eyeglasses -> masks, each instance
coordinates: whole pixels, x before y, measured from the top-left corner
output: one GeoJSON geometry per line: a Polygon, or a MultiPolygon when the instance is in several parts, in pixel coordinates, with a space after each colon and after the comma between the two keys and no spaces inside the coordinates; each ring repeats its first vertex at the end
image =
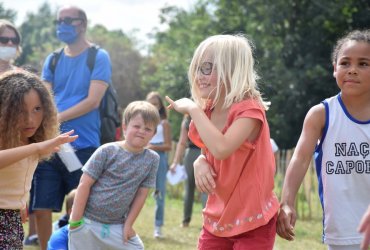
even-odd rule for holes
{"type": "Polygon", "coordinates": [[[213,67],[213,63],[209,62],[203,62],[198,69],[203,75],[210,75],[212,72],[213,67]]]}
{"type": "Polygon", "coordinates": [[[67,25],[71,25],[74,21],[84,21],[84,19],[80,18],[65,17],[64,19],[55,20],[54,23],[54,24],[58,24],[59,25],[63,23],[67,25]]]}
{"type": "Polygon", "coordinates": [[[0,43],[3,44],[8,44],[9,42],[10,41],[11,41],[13,45],[17,45],[21,42],[20,41],[19,37],[6,37],[0,36],[0,43]]]}

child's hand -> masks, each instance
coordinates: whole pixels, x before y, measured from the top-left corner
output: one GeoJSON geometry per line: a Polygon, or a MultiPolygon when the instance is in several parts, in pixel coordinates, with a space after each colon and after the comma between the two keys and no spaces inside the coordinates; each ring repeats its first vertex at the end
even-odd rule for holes
{"type": "Polygon", "coordinates": [[[369,246],[370,242],[370,205],[367,210],[363,216],[360,223],[358,230],[359,232],[364,234],[364,237],[361,244],[361,250],[367,250],[369,246]]]}
{"type": "Polygon", "coordinates": [[[126,225],[124,225],[123,232],[123,242],[126,243],[128,242],[128,240],[136,235],[136,233],[133,229],[132,226],[126,225]]]}
{"type": "Polygon", "coordinates": [[[216,184],[214,180],[214,177],[216,177],[216,174],[212,168],[212,167],[207,161],[203,155],[201,155],[195,160],[193,165],[194,167],[194,171],[195,183],[197,187],[200,191],[208,194],[212,194],[213,193],[215,188],[216,188],[216,184]]]}
{"type": "Polygon", "coordinates": [[[174,101],[170,98],[171,97],[165,96],[166,99],[169,104],[168,109],[174,109],[174,110],[183,114],[189,114],[191,109],[195,108],[199,108],[198,107],[192,100],[188,98],[184,98],[174,101]]]}
{"type": "Polygon", "coordinates": [[[295,209],[287,204],[282,204],[279,213],[277,221],[277,225],[276,229],[279,236],[285,239],[290,241],[294,240],[294,236],[295,236],[294,232],[294,228],[296,220],[296,213],[295,209]]]}
{"type": "Polygon", "coordinates": [[[176,171],[177,164],[176,163],[172,163],[169,169],[171,172],[171,173],[175,173],[176,171]]]}
{"type": "Polygon", "coordinates": [[[78,135],[72,135],[74,132],[74,130],[71,130],[56,137],[52,139],[37,143],[38,151],[39,155],[46,155],[50,153],[57,152],[60,148],[58,147],[62,144],[71,142],[75,141],[78,137],[78,135]]]}
{"type": "Polygon", "coordinates": [[[22,209],[21,208],[20,213],[22,223],[26,223],[28,220],[28,208],[26,207],[22,209]]]}

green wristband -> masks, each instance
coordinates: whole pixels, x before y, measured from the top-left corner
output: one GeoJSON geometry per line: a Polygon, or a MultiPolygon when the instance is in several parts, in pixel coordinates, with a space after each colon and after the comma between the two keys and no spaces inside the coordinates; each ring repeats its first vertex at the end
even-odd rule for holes
{"type": "Polygon", "coordinates": [[[78,227],[84,224],[84,220],[82,217],[80,220],[76,221],[69,221],[69,225],[72,227],[78,227]]]}

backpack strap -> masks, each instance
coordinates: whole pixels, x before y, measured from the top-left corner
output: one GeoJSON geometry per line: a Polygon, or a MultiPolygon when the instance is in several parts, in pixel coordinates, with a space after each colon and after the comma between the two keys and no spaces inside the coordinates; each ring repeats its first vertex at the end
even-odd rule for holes
{"type": "Polygon", "coordinates": [[[94,69],[96,57],[98,50],[101,47],[97,46],[99,45],[93,44],[88,48],[88,50],[87,65],[90,71],[91,74],[93,70],[94,69]]]}
{"type": "MultiPolygon", "coordinates": [[[[87,65],[90,71],[91,74],[93,70],[94,69],[96,56],[99,48],[100,48],[98,45],[94,44],[92,44],[88,49],[87,65]]],[[[49,64],[49,69],[54,75],[56,67],[56,66],[61,55],[64,50],[64,48],[59,48],[53,52],[52,57],[49,64]]]]}
{"type": "Polygon", "coordinates": [[[62,52],[63,52],[64,48],[58,48],[60,49],[55,50],[52,55],[52,57],[49,64],[49,69],[53,74],[55,73],[55,69],[58,61],[62,52]]]}

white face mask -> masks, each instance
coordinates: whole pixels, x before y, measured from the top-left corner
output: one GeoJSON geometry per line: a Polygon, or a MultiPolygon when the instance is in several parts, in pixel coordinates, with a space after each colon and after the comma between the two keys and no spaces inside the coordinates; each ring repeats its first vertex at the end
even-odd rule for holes
{"type": "Polygon", "coordinates": [[[7,61],[9,61],[15,58],[16,56],[17,51],[16,47],[4,47],[0,46],[0,60],[7,61]]]}

